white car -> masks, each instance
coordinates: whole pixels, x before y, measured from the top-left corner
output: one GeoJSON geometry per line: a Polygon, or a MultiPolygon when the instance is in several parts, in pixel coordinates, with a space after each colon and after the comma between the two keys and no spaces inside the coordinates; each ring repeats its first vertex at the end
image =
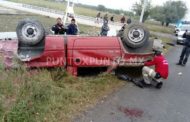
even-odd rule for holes
{"type": "Polygon", "coordinates": [[[179,28],[175,30],[178,30],[176,32],[177,40],[177,44],[183,44],[185,40],[183,37],[183,36],[186,31],[189,32],[190,32],[190,25],[184,25],[179,28]]]}

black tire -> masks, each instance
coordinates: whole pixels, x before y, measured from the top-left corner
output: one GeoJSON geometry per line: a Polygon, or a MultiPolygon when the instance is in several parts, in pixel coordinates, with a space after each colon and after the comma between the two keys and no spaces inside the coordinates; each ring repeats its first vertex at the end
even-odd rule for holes
{"type": "Polygon", "coordinates": [[[143,46],[149,39],[149,36],[150,34],[147,28],[146,29],[143,25],[139,24],[131,24],[125,28],[124,32],[122,38],[123,36],[122,40],[128,47],[135,48],[139,48],[143,46]]]}
{"type": "Polygon", "coordinates": [[[45,36],[45,30],[43,26],[39,21],[31,19],[27,19],[20,21],[17,26],[16,31],[19,43],[28,45],[32,46],[37,44],[43,40],[45,36]]]}

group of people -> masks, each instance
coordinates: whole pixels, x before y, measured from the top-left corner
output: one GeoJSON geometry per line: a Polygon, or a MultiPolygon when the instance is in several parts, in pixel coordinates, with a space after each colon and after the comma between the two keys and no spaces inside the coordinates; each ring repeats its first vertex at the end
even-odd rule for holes
{"type": "Polygon", "coordinates": [[[114,22],[115,20],[114,19],[114,15],[111,16],[109,20],[108,14],[105,14],[102,18],[100,11],[96,16],[96,21],[94,22],[99,23],[103,23],[101,22],[105,23],[103,22],[108,21],[114,22]]]}
{"type": "MultiPolygon", "coordinates": [[[[96,16],[96,23],[101,23],[101,22],[105,23],[103,22],[108,21],[115,22],[115,16],[113,15],[109,18],[108,14],[107,13],[103,16],[102,17],[100,12],[98,12],[98,14],[96,16]]],[[[126,23],[126,17],[124,16],[122,16],[120,20],[121,23],[126,23]]]]}
{"type": "MultiPolygon", "coordinates": [[[[52,30],[55,35],[62,34],[73,35],[77,35],[78,33],[78,25],[77,27],[76,21],[73,17],[71,20],[71,23],[67,26],[63,25],[62,19],[60,17],[56,19],[56,24],[52,26],[51,30],[52,30]]],[[[107,36],[108,34],[108,30],[109,32],[110,28],[108,25],[109,20],[108,18],[108,14],[105,14],[103,18],[103,24],[100,31],[100,35],[103,36],[107,36]]],[[[99,12],[97,15],[97,22],[99,22],[101,17],[101,13],[99,12]]],[[[121,23],[125,23],[125,18],[124,15],[121,19],[121,23]]],[[[113,22],[114,22],[114,15],[110,17],[110,21],[113,22]]]]}
{"type": "MultiPolygon", "coordinates": [[[[78,27],[76,23],[76,21],[73,17],[71,20],[71,23],[67,26],[63,25],[62,19],[61,18],[57,18],[56,20],[56,24],[52,26],[51,31],[54,31],[52,32],[56,35],[61,35],[65,34],[70,35],[77,35],[78,33],[78,27]]],[[[104,21],[104,23],[101,29],[100,34],[102,36],[107,36],[107,34],[110,29],[108,25],[108,21],[104,21]]]]}
{"type": "Polygon", "coordinates": [[[54,26],[52,26],[51,30],[53,31],[55,35],[59,35],[67,33],[65,34],[70,35],[77,35],[78,33],[78,27],[76,23],[76,21],[73,17],[71,20],[71,23],[67,26],[63,25],[62,19],[61,18],[57,18],[56,23],[54,26]]]}

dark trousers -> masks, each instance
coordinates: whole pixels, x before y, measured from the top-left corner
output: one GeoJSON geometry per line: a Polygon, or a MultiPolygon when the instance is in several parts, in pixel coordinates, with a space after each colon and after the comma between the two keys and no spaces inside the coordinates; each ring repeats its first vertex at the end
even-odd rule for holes
{"type": "Polygon", "coordinates": [[[190,47],[184,47],[181,53],[180,59],[179,62],[181,64],[186,64],[188,60],[188,58],[190,54],[190,47]]]}

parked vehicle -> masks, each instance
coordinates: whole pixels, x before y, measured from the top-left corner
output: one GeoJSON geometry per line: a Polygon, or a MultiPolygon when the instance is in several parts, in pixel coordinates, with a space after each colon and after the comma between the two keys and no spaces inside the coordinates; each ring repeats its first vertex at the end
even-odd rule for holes
{"type": "Polygon", "coordinates": [[[137,24],[132,24],[124,28],[122,34],[121,32],[119,37],[103,37],[81,36],[76,36],[54,35],[46,35],[43,27],[38,21],[34,20],[27,20],[20,21],[16,29],[18,40],[18,49],[17,53],[19,59],[26,64],[27,67],[35,67],[39,68],[43,67],[62,67],[66,69],[70,73],[76,76],[78,75],[78,69],[85,67],[91,67],[95,68],[100,67],[108,68],[111,64],[119,59],[123,63],[119,65],[122,67],[139,67],[143,66],[143,62],[151,59],[153,55],[152,50],[153,45],[153,41],[149,41],[149,32],[143,25],[137,24]]]}
{"type": "Polygon", "coordinates": [[[177,44],[183,44],[185,39],[184,40],[183,35],[186,31],[189,32],[190,32],[190,25],[184,25],[182,26],[178,29],[176,31],[177,40],[177,44]]]}

